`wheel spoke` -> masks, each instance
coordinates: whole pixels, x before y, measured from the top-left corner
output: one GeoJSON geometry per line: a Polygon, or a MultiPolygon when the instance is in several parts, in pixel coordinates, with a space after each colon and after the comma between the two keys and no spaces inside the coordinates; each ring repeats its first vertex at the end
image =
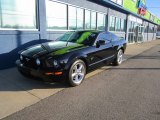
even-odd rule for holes
{"type": "Polygon", "coordinates": [[[78,73],[79,76],[84,77],[84,73],[78,73]]]}
{"type": "Polygon", "coordinates": [[[72,69],[71,78],[73,82],[77,84],[81,83],[84,78],[85,74],[85,68],[83,64],[84,63],[78,62],[80,63],[75,64],[72,69]]]}
{"type": "Polygon", "coordinates": [[[84,65],[80,64],[78,70],[81,71],[82,71],[83,66],[84,65]]]}
{"type": "Polygon", "coordinates": [[[75,73],[77,73],[77,69],[78,71],[77,66],[78,65],[74,66],[73,70],[74,70],[75,73]]]}
{"type": "Polygon", "coordinates": [[[120,50],[118,53],[118,62],[121,63],[123,59],[123,52],[120,50]]]}
{"type": "Polygon", "coordinates": [[[78,73],[73,73],[72,76],[73,79],[77,74],[78,73]]]}
{"type": "Polygon", "coordinates": [[[79,78],[78,73],[75,77],[75,81],[78,82],[79,82],[79,78]]]}

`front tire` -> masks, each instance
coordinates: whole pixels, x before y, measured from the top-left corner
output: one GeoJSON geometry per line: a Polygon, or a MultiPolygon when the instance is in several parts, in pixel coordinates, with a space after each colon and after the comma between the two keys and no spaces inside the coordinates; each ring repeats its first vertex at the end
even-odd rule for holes
{"type": "Polygon", "coordinates": [[[85,77],[86,73],[86,67],[85,63],[81,60],[76,60],[71,66],[69,70],[69,76],[68,80],[69,84],[73,87],[80,85],[83,81],[85,77]]]}
{"type": "Polygon", "coordinates": [[[119,49],[117,53],[116,58],[113,63],[115,64],[113,65],[117,65],[117,66],[121,64],[123,61],[123,54],[124,56],[123,51],[122,49],[119,49]]]}

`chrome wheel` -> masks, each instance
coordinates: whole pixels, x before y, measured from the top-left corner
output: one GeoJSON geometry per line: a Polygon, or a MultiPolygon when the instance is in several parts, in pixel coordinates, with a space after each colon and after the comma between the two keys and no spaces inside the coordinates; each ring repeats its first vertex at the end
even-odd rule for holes
{"type": "Polygon", "coordinates": [[[81,60],[78,60],[74,62],[71,67],[69,71],[69,82],[71,86],[79,86],[77,85],[81,84],[85,77],[86,73],[86,67],[85,63],[81,60]]]}
{"type": "Polygon", "coordinates": [[[121,64],[123,61],[123,50],[121,49],[119,50],[118,51],[116,57],[113,62],[113,65],[117,65],[117,66],[121,64]]]}
{"type": "Polygon", "coordinates": [[[85,70],[83,64],[82,63],[78,63],[73,67],[72,72],[72,80],[76,83],[78,84],[81,83],[81,82],[84,78],[85,74],[85,70]]]}
{"type": "Polygon", "coordinates": [[[121,64],[123,61],[123,51],[120,49],[118,52],[117,56],[117,60],[118,64],[121,64]]]}

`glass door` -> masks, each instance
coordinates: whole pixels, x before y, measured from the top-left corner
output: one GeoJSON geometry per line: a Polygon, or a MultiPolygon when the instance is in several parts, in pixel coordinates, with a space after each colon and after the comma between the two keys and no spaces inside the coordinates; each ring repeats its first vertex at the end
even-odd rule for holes
{"type": "Polygon", "coordinates": [[[128,43],[135,43],[136,41],[136,35],[137,23],[133,22],[130,22],[130,24],[128,36],[128,43]]]}
{"type": "Polygon", "coordinates": [[[142,41],[143,43],[144,37],[144,26],[139,25],[137,29],[138,30],[137,33],[137,42],[141,43],[142,41]]]}

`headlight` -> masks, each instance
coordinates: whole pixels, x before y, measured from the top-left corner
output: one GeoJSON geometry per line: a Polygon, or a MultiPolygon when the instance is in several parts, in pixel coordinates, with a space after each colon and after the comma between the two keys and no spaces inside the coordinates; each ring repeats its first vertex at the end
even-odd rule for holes
{"type": "Polygon", "coordinates": [[[59,61],[55,60],[53,61],[53,65],[57,67],[58,66],[58,62],[59,61]]]}
{"type": "Polygon", "coordinates": [[[39,65],[41,64],[40,60],[37,58],[36,60],[36,64],[39,65]]]}
{"type": "Polygon", "coordinates": [[[21,54],[20,56],[20,60],[23,60],[23,56],[21,54]]]}

